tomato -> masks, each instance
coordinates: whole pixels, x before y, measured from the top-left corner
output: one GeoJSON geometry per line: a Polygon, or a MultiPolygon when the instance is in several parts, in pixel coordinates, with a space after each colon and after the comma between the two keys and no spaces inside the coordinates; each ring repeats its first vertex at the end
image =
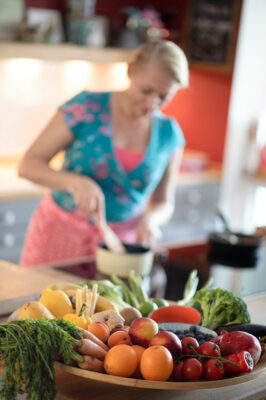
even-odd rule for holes
{"type": "Polygon", "coordinates": [[[254,364],[252,357],[249,352],[245,351],[241,351],[241,352],[227,356],[223,357],[228,361],[229,361],[237,367],[235,367],[227,363],[224,363],[224,366],[227,371],[238,373],[245,372],[250,372],[253,370],[254,364]]]}
{"type": "Polygon", "coordinates": [[[254,336],[246,332],[240,331],[232,331],[222,336],[222,337],[219,343],[222,355],[226,356],[237,353],[241,351],[248,351],[251,355],[253,359],[255,366],[259,360],[261,355],[261,346],[259,340],[254,336]]]}
{"type": "Polygon", "coordinates": [[[203,355],[216,357],[220,356],[220,351],[219,346],[215,343],[209,341],[204,343],[199,347],[199,353],[203,355]]]}
{"type": "Polygon", "coordinates": [[[174,381],[183,381],[185,378],[183,369],[184,363],[184,361],[180,361],[180,362],[174,364],[173,371],[171,376],[174,381]]]}
{"type": "Polygon", "coordinates": [[[197,340],[195,338],[191,337],[185,337],[181,339],[182,349],[182,354],[187,355],[192,354],[190,355],[195,355],[195,351],[194,350],[198,351],[199,349],[199,344],[197,340]]]}
{"type": "Polygon", "coordinates": [[[196,380],[200,379],[203,373],[203,366],[201,362],[195,358],[187,358],[184,362],[183,369],[184,377],[190,380],[196,380]]]}
{"type": "Polygon", "coordinates": [[[224,375],[225,371],[222,361],[221,361],[217,359],[209,359],[205,362],[204,367],[204,375],[207,380],[217,380],[221,379],[224,375]]]}

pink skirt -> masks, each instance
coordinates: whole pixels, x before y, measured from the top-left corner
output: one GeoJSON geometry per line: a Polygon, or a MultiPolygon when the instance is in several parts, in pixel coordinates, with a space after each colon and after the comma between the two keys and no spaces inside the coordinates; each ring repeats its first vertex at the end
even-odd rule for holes
{"type": "MultiPolygon", "coordinates": [[[[51,195],[46,195],[34,212],[27,230],[26,236],[20,260],[20,265],[31,267],[61,261],[72,260],[94,254],[97,246],[101,239],[100,233],[94,225],[90,224],[87,217],[85,217],[77,210],[69,212],[62,209],[53,201],[51,195]]],[[[141,217],[138,217],[125,222],[115,223],[108,224],[115,231],[122,241],[129,243],[134,243],[136,239],[135,232],[136,227],[141,217]]]]}

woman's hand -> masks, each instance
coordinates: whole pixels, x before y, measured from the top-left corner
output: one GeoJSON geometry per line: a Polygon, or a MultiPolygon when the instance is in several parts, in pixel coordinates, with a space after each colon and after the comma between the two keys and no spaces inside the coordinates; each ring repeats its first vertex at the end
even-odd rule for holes
{"type": "Polygon", "coordinates": [[[95,214],[101,221],[105,222],[105,200],[104,195],[99,185],[93,180],[87,177],[83,176],[77,175],[69,185],[69,192],[73,195],[76,206],[82,213],[89,217],[95,214]]]}
{"type": "Polygon", "coordinates": [[[152,247],[156,246],[155,245],[161,237],[162,235],[160,228],[155,224],[153,223],[152,222],[150,218],[144,216],[140,221],[137,226],[136,231],[136,242],[145,246],[152,247]]]}

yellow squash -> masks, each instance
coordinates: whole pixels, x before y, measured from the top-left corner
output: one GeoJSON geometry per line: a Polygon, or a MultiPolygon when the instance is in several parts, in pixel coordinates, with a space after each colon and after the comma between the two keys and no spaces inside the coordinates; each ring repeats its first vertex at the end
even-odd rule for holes
{"type": "Polygon", "coordinates": [[[90,324],[91,324],[92,320],[90,317],[82,315],[83,316],[78,316],[78,315],[73,313],[69,313],[63,316],[63,320],[64,319],[71,322],[75,325],[81,328],[86,329],[87,329],[90,324]]]}
{"type": "Polygon", "coordinates": [[[65,314],[72,313],[74,311],[70,300],[66,294],[61,290],[54,290],[46,288],[42,292],[42,294],[39,300],[41,304],[42,304],[57,318],[62,318],[65,314]]]}
{"type": "Polygon", "coordinates": [[[51,319],[55,318],[54,317],[46,307],[38,301],[30,301],[30,302],[23,305],[18,311],[18,317],[19,321],[21,319],[32,318],[34,319],[38,317],[41,317],[47,320],[51,319]]]}
{"type": "Polygon", "coordinates": [[[104,297],[99,295],[97,299],[96,305],[95,312],[100,312],[108,310],[113,310],[117,312],[118,312],[118,309],[115,304],[114,304],[108,299],[104,297]]]}

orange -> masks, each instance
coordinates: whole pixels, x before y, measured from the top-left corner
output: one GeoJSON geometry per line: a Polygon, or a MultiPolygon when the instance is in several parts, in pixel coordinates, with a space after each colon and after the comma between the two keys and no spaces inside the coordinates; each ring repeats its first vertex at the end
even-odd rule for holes
{"type": "Polygon", "coordinates": [[[119,344],[111,348],[107,353],[104,360],[104,368],[107,374],[116,376],[127,377],[131,376],[135,371],[137,367],[138,361],[136,352],[131,346],[123,344],[119,344]]]}
{"type": "Polygon", "coordinates": [[[106,342],[109,336],[110,332],[109,328],[105,323],[98,321],[93,321],[90,325],[89,323],[87,330],[89,331],[93,334],[104,343],[106,342]]]}
{"type": "Polygon", "coordinates": [[[140,371],[140,363],[141,357],[145,349],[145,348],[139,345],[132,345],[131,347],[136,351],[138,362],[138,364],[133,376],[136,378],[140,378],[142,377],[140,371]]]}
{"type": "Polygon", "coordinates": [[[173,370],[173,360],[172,356],[170,352],[166,347],[158,345],[159,346],[153,346],[146,348],[141,357],[140,365],[140,369],[142,377],[147,380],[166,381],[170,376],[173,370]]]}
{"type": "Polygon", "coordinates": [[[120,331],[116,331],[109,336],[108,341],[107,343],[110,348],[116,345],[121,344],[125,344],[130,345],[132,344],[130,336],[128,332],[120,331]]]}

